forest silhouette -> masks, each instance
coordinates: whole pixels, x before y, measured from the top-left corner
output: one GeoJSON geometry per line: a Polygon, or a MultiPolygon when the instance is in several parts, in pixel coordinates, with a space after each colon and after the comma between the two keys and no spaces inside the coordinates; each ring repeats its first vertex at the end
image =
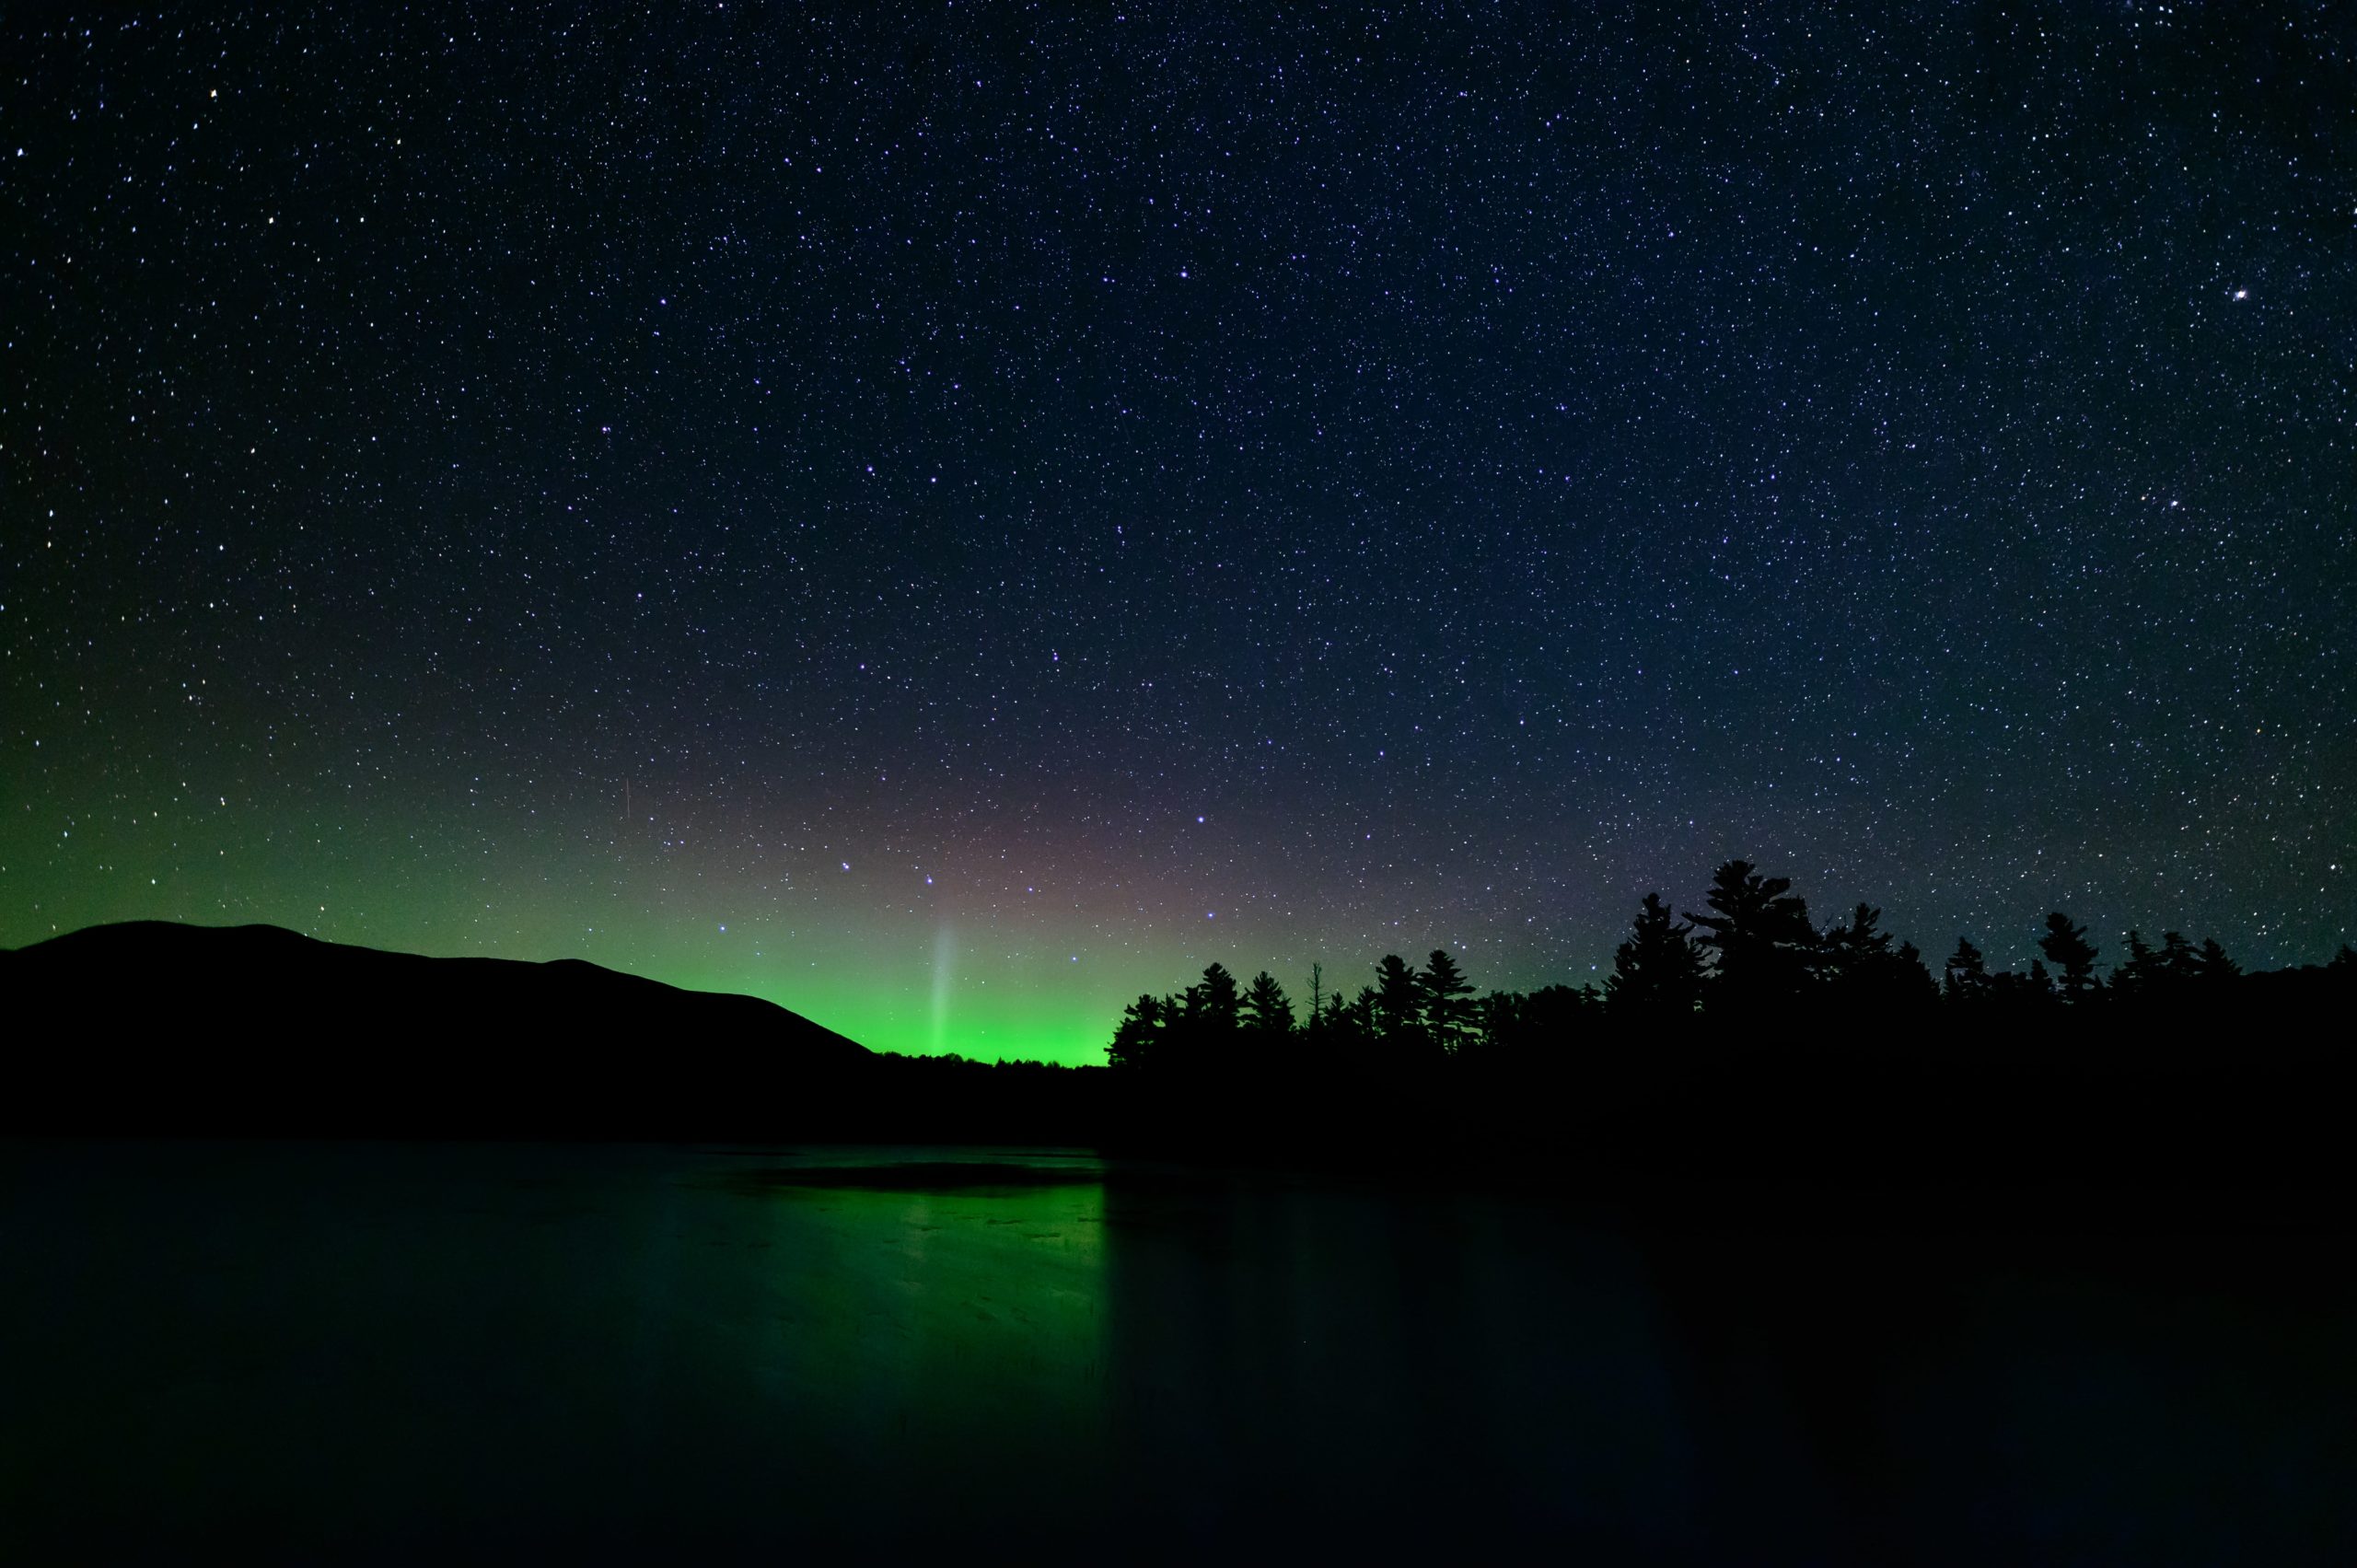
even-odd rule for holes
{"type": "Polygon", "coordinates": [[[1729,1045],[1747,1036],[1802,1039],[1840,1031],[2062,1034],[2100,1048],[2132,1030],[2145,1047],[2166,1047],[2190,1026],[2221,1024],[2255,1006],[2283,1021],[2348,1002],[2357,984],[2357,948],[2345,944],[2328,965],[2248,974],[2215,942],[2165,930],[2157,947],[2133,929],[2108,976],[2098,973],[2101,950],[2065,912],[2049,912],[2026,970],[1992,970],[1971,939],[1962,936],[1936,975],[1916,946],[1881,928],[1881,910],[1858,902],[1843,919],[1819,928],[1790,882],[1736,859],[1719,865],[1699,911],[1678,915],[1658,892],[1645,894],[1603,983],[1480,994],[1447,950],[1432,951],[1420,969],[1387,954],[1354,994],[1326,990],[1322,966],[1313,967],[1307,1011],[1298,1013],[1281,981],[1264,970],[1242,984],[1218,962],[1179,993],[1141,996],[1125,1009],[1107,1051],[1110,1066],[1145,1073],[1204,1073],[1265,1066],[1287,1051],[1380,1069],[1573,1048],[1584,1033],[1626,1044],[1634,1038],[1683,1035],[1729,1045]]]}
{"type": "Polygon", "coordinates": [[[1142,995],[1122,1012],[1107,1050],[1130,1137],[1167,1148],[1420,1138],[1521,1164],[1818,1177],[2031,1178],[2339,1173],[2337,1104],[2349,1080],[2348,1021],[2357,996],[2357,949],[2344,944],[2328,964],[2247,972],[2214,940],[2131,931],[2114,963],[2066,912],[2047,914],[2025,970],[1994,970],[1968,936],[1936,970],[1864,902],[1820,926],[1789,880],[1734,859],[1719,866],[1695,912],[1645,894],[1602,982],[1480,994],[1454,954],[1435,949],[1419,966],[1386,954],[1364,985],[1330,990],[1322,965],[1312,969],[1305,1009],[1265,970],[1242,982],[1216,962],[1179,993],[1142,995]]]}

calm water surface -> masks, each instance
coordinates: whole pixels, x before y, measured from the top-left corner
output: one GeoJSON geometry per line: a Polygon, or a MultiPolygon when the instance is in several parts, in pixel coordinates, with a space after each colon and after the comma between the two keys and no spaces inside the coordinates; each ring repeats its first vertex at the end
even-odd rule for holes
{"type": "Polygon", "coordinates": [[[201,1548],[304,1561],[847,1557],[1045,1561],[1353,1556],[1386,1560],[1545,1550],[1589,1562],[2357,1562],[2357,1315],[2338,1246],[2309,1237],[1756,1232],[1607,1224],[1536,1202],[1433,1186],[1190,1173],[1059,1152],[448,1145],[0,1145],[0,1562],[183,1560],[201,1548]]]}

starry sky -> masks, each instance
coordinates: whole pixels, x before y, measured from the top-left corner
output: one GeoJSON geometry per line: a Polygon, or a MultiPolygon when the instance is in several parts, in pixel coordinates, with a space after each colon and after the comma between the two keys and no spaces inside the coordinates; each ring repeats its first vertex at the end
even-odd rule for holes
{"type": "Polygon", "coordinates": [[[409,6],[10,8],[0,41],[0,945],[122,918],[273,922],[332,939],[446,954],[583,958],[679,983],[765,994],[879,1048],[1097,1061],[1122,1002],[1220,962],[1356,988],[1379,955],[1449,946],[1485,988],[1595,979],[1643,891],[1693,907],[1714,863],[1740,854],[1792,877],[1824,919],[1863,898],[1937,958],[1968,933],[1999,963],[2026,961],[2045,910],[2067,908],[2112,949],[2129,925],[2215,935],[2250,965],[2321,960],[2357,926],[2357,16],[2335,5],[1388,6],[1279,17],[1244,6],[409,6]]]}

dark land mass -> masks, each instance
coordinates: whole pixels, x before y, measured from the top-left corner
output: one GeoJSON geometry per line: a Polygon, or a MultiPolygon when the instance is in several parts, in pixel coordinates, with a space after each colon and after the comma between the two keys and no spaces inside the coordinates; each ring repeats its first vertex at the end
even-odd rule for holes
{"type": "Polygon", "coordinates": [[[2258,974],[2164,1010],[2052,1008],[2003,1017],[1923,1011],[1888,1018],[1699,1016],[1669,1025],[1585,1015],[1502,1045],[1451,1051],[1232,1036],[1147,1068],[1074,1068],[881,1055],[763,1000],[681,990],[582,962],[430,958],[325,943],[272,927],[206,928],[141,923],[90,929],[0,955],[6,1035],[0,1133],[773,1140],[1054,1144],[1190,1160],[1514,1177],[1663,1191],[1709,1189],[1709,1206],[1817,1204],[1826,1190],[1906,1190],[1917,1205],[2018,1191],[2047,1205],[2066,1190],[2098,1214],[2122,1191],[2188,1219],[2316,1200],[2349,1187],[2351,975],[2321,969],[2258,974]]]}
{"type": "Polygon", "coordinates": [[[575,959],[539,963],[487,958],[438,958],[324,942],[269,925],[213,928],[141,921],[90,928],[0,955],[0,996],[9,1036],[0,1130],[18,1133],[589,1137],[765,1130],[751,1108],[768,1103],[799,1113],[873,1060],[864,1046],[757,997],[687,991],[575,959]]]}

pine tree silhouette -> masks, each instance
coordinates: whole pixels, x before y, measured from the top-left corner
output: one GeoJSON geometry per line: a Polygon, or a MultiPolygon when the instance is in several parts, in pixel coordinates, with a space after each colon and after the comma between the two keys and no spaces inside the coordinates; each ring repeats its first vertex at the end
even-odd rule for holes
{"type": "Polygon", "coordinates": [[[1470,1001],[1474,989],[1446,949],[1435,949],[1429,955],[1426,967],[1418,979],[1425,1024],[1430,1036],[1446,1051],[1453,1052],[1462,1048],[1472,1033],[1474,1009],[1470,1001]]]}
{"type": "Polygon", "coordinates": [[[1149,1069],[1157,1065],[1170,1012],[1165,1000],[1144,993],[1126,1007],[1108,1051],[1109,1066],[1126,1069],[1149,1069]]]}
{"type": "Polygon", "coordinates": [[[2131,928],[2124,936],[2129,958],[2115,967],[2111,978],[2112,990],[2124,999],[2147,998],[2165,982],[2158,955],[2143,938],[2139,928],[2131,928]]]}
{"type": "Polygon", "coordinates": [[[1249,1033],[1264,1040],[1288,1035],[1294,1030],[1295,1019],[1290,1001],[1279,982],[1265,970],[1257,973],[1243,996],[1240,1007],[1241,1025],[1249,1033]]]}
{"type": "Polygon", "coordinates": [[[1319,965],[1311,967],[1309,1017],[1297,1023],[1285,989],[1265,970],[1244,988],[1216,961],[1179,995],[1143,995],[1124,1009],[1106,1052],[1112,1067],[1177,1074],[1181,1082],[1276,1069],[1298,1082],[1306,1065],[1341,1080],[1355,1074],[1399,1086],[1506,1084],[1569,1060],[1561,1046],[1593,1027],[1608,1044],[1578,1071],[1637,1069],[1645,1031],[1704,1016],[1707,1037],[1738,1039],[1835,1025],[1826,1042],[1838,1046],[1869,1029],[1898,1033],[1939,1016],[1944,1043],[2013,1046],[2072,1037],[2132,1038],[2179,1051],[2229,1038],[2252,1007],[2290,1006],[2301,1039],[2331,1038],[2357,977],[2357,947],[2343,943],[2329,963],[2247,976],[2217,941],[2166,930],[2156,947],[2132,928],[2124,935],[2125,956],[2107,981],[2098,978],[2099,950],[2066,912],[2049,913],[2026,971],[1991,970],[1981,950],[1961,935],[1935,980],[1917,948],[1881,927],[1881,910],[1859,902],[1845,920],[1817,931],[1790,883],[1736,859],[1718,866],[1705,899],[1712,912],[1679,919],[1660,894],[1645,894],[1601,991],[1550,983],[1528,994],[1499,991],[1480,998],[1453,954],[1435,948],[1421,970],[1390,953],[1353,998],[1326,992],[1319,965]],[[1306,1036],[1292,1051],[1268,1054],[1277,1040],[1306,1036]]]}
{"type": "Polygon", "coordinates": [[[2085,927],[2074,924],[2065,913],[2058,911],[2048,915],[2046,935],[2038,939],[2038,946],[2061,974],[2060,990],[2064,1000],[2078,1004],[2096,994],[2100,986],[2095,976],[2095,964],[2099,949],[2088,942],[2085,927]]]}
{"type": "Polygon", "coordinates": [[[1186,1009],[1190,1022],[1199,1028],[1222,1033],[1232,1032],[1238,1025],[1241,999],[1234,975],[1215,960],[1203,970],[1201,981],[1186,990],[1186,1009]]]}
{"type": "Polygon", "coordinates": [[[2205,938],[2194,961],[2196,979],[2205,986],[2214,986],[2240,976],[2243,972],[2240,965],[2235,962],[2214,938],[2205,938]]]}
{"type": "Polygon", "coordinates": [[[1616,947],[1613,970],[1604,987],[1603,1006],[1608,1016],[1659,1022],[1690,1018],[1701,1002],[1706,976],[1703,957],[1691,937],[1692,926],[1677,923],[1668,906],[1657,893],[1645,894],[1628,937],[1616,947]]]}
{"type": "Polygon", "coordinates": [[[1959,936],[1956,950],[1945,963],[1941,988],[1943,1001],[1951,1006],[1967,1007],[1983,1005],[1989,1001],[1991,984],[1983,954],[1967,938],[1959,936]]]}
{"type": "Polygon", "coordinates": [[[1735,860],[1720,865],[1704,898],[1713,913],[1685,916],[1702,934],[1695,940],[1713,956],[1713,975],[1705,998],[1706,1008],[1782,1014],[1797,1002],[1815,976],[1821,950],[1820,936],[1810,923],[1805,900],[1790,893],[1790,879],[1760,876],[1748,862],[1735,860]]]}
{"type": "Polygon", "coordinates": [[[1377,966],[1374,1000],[1374,1021],[1378,1037],[1387,1044],[1405,1049],[1422,1041],[1424,993],[1414,971],[1397,954],[1384,956],[1377,966]]]}

